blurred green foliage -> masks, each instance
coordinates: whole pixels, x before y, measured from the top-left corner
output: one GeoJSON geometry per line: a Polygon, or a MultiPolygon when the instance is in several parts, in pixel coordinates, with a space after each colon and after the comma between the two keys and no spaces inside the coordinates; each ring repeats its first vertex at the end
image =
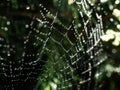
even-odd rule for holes
{"type": "MultiPolygon", "coordinates": [[[[16,56],[19,59],[17,56],[21,55],[23,51],[24,46],[23,42],[26,38],[30,29],[29,26],[34,17],[39,17],[39,10],[41,9],[38,4],[41,4],[48,9],[49,9],[54,15],[57,10],[59,15],[60,19],[55,19],[55,23],[59,26],[65,28],[68,26],[73,18],[75,19],[75,23],[74,27],[79,28],[83,26],[83,24],[78,18],[78,13],[77,11],[78,7],[74,6],[74,0],[64,0],[62,1],[62,5],[60,8],[57,0],[3,0],[5,1],[0,1],[0,37],[2,37],[12,44],[16,45],[18,52],[16,56]]],[[[91,0],[96,9],[97,12],[102,15],[103,23],[103,27],[105,34],[106,35],[101,36],[101,39],[103,43],[104,47],[104,52],[107,56],[108,57],[106,61],[101,65],[96,74],[96,82],[97,82],[96,86],[96,90],[119,90],[120,84],[120,0],[91,0]]],[[[53,59],[51,54],[48,56],[52,59],[48,61],[48,65],[46,65],[45,70],[47,70],[40,78],[45,77],[45,75],[49,73],[45,73],[50,71],[50,74],[54,75],[52,78],[48,77],[41,85],[41,90],[56,90],[57,85],[60,81],[56,79],[56,73],[54,71],[54,67],[52,67],[50,63],[53,62],[58,59],[59,54],[56,54],[56,58],[54,59],[53,59]]],[[[53,20],[55,18],[52,15],[43,11],[43,13],[46,13],[46,17],[53,20]]],[[[35,90],[39,89],[39,80],[36,86],[35,90]]],[[[41,28],[42,26],[40,23],[37,27],[37,28],[41,28]]],[[[60,64],[64,64],[64,63],[59,60],[60,64]]],[[[75,41],[73,37],[70,41],[75,41]]],[[[45,27],[46,31],[49,29],[45,27]]],[[[50,46],[50,48],[55,48],[51,46],[50,46]]],[[[59,70],[58,68],[58,72],[57,74],[59,74],[59,70]]],[[[72,83],[68,83],[69,86],[72,83]]],[[[62,43],[67,43],[66,41],[62,43]]],[[[38,43],[40,42],[35,41],[38,43]]],[[[54,44],[51,45],[55,46],[54,44]]],[[[77,77],[73,77],[76,78],[77,80],[77,77]]],[[[64,29],[63,32],[64,34],[64,29]]]]}
{"type": "Polygon", "coordinates": [[[99,90],[119,90],[120,88],[119,89],[120,82],[119,77],[120,79],[120,26],[119,28],[120,22],[120,0],[101,0],[102,5],[103,9],[103,12],[105,12],[105,15],[103,15],[103,20],[104,24],[103,22],[104,27],[105,35],[101,36],[102,42],[103,40],[104,48],[104,49],[107,54],[108,58],[104,64],[102,65],[101,66],[101,70],[97,73],[99,73],[99,78],[97,79],[99,82],[99,87],[101,87],[101,89],[99,90]]]}

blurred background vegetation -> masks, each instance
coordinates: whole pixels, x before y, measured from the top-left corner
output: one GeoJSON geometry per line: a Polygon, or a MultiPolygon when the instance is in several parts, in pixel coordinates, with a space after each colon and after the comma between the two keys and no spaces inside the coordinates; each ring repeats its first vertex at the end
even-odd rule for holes
{"type": "MultiPolygon", "coordinates": [[[[76,8],[73,4],[74,4],[74,0],[65,0],[61,1],[62,4],[59,8],[59,1],[57,0],[1,0],[0,3],[0,41],[0,45],[4,45],[6,43],[10,45],[10,47],[14,48],[15,52],[12,52],[14,57],[12,58],[7,58],[11,60],[13,59],[20,60],[20,56],[24,50],[24,43],[23,43],[27,38],[30,28],[31,21],[32,21],[37,17],[43,20],[43,15],[42,17],[41,12],[45,14],[49,21],[55,17],[48,15],[44,10],[42,12],[42,7],[40,7],[40,3],[41,4],[47,9],[52,12],[53,15],[55,15],[57,10],[58,12],[59,10],[58,16],[60,19],[60,21],[56,19],[56,23],[58,23],[58,28],[64,27],[69,25],[74,17],[77,13],[76,8]],[[2,42],[2,38],[6,39],[4,40],[6,41],[2,42]],[[74,15],[70,14],[74,11],[74,15]]],[[[96,76],[96,82],[97,82],[95,90],[119,90],[120,88],[120,0],[91,0],[91,1],[96,8],[96,12],[102,15],[103,23],[103,29],[105,33],[105,35],[101,36],[101,40],[103,44],[104,54],[105,52],[108,58],[105,61],[105,62],[101,64],[97,71],[96,76]]],[[[56,73],[48,70],[50,73],[54,74],[53,78],[48,78],[47,81],[43,82],[43,83],[41,87],[43,88],[39,90],[58,90],[56,89],[55,88],[55,83],[59,83],[59,82],[55,77],[56,73]]],[[[6,47],[0,46],[0,52],[1,56],[6,57],[3,53],[3,51],[7,51],[7,44],[6,47]]],[[[32,27],[37,27],[37,28],[41,27],[41,23],[36,25],[37,21],[32,27]]],[[[52,68],[49,70],[54,70],[51,66],[51,64],[45,66],[48,66],[43,68],[52,68]]],[[[40,42],[34,41],[34,37],[29,44],[31,44],[35,42],[38,43],[40,42]]],[[[31,53],[35,53],[36,49],[36,47],[33,51],[29,50],[31,53]]],[[[52,56],[44,56],[41,58],[45,58],[47,57],[52,58],[52,56]]],[[[78,25],[80,22],[79,20],[74,26],[78,25]]],[[[48,46],[51,48],[55,48],[53,43],[52,45],[54,46],[48,46]]],[[[45,29],[47,33],[47,28],[49,25],[48,24],[45,29]]],[[[35,90],[39,89],[36,84],[36,86],[35,90]]],[[[40,76],[40,78],[44,78],[44,74],[43,76],[40,76]]],[[[74,41],[74,38],[72,38],[71,41],[74,41]]],[[[60,64],[64,64],[63,62],[60,64]]],[[[63,89],[66,90],[68,89],[63,89]]]]}

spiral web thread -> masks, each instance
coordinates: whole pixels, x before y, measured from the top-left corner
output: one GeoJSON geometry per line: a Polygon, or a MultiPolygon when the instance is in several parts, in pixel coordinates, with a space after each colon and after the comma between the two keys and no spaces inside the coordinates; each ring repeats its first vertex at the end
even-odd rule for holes
{"type": "Polygon", "coordinates": [[[4,86],[5,90],[18,90],[18,87],[24,90],[25,84],[29,81],[34,89],[35,86],[35,90],[42,90],[46,85],[46,88],[49,84],[53,90],[89,90],[93,90],[95,83],[94,76],[97,68],[104,60],[104,58],[102,58],[102,45],[100,41],[100,36],[104,34],[103,32],[102,17],[102,16],[98,14],[95,7],[91,1],[89,0],[74,1],[74,4],[77,9],[77,13],[74,13],[73,16],[74,17],[69,25],[65,25],[60,17],[58,17],[59,11],[62,5],[62,0],[58,0],[58,11],[53,15],[50,10],[46,9],[42,4],[39,4],[40,9],[40,13],[42,17],[41,19],[38,17],[34,17],[33,20],[30,25],[30,30],[25,41],[24,42],[24,51],[18,60],[19,64],[17,65],[14,57],[12,61],[9,60],[9,56],[10,58],[13,53],[14,56],[15,52],[14,51],[15,47],[14,45],[10,46],[9,43],[1,43],[6,40],[2,39],[4,38],[0,38],[1,44],[0,48],[6,48],[6,51],[2,52],[0,56],[1,65],[0,66],[1,76],[6,78],[6,81],[3,86],[4,86]],[[1,55],[4,54],[4,57],[1,55]],[[36,83],[37,80],[37,85],[36,83]]]}

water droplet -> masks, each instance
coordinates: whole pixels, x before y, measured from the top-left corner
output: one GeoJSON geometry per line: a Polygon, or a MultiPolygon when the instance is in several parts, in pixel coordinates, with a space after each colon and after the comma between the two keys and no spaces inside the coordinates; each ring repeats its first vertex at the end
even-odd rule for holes
{"type": "Polygon", "coordinates": [[[30,26],[27,24],[26,23],[25,28],[28,28],[30,26]]]}
{"type": "Polygon", "coordinates": [[[6,31],[8,31],[8,28],[6,27],[3,29],[6,31]]]}
{"type": "Polygon", "coordinates": [[[10,25],[10,21],[7,21],[7,25],[10,25]]]}
{"type": "Polygon", "coordinates": [[[8,53],[7,56],[10,56],[10,53],[8,53]]]}
{"type": "Polygon", "coordinates": [[[30,6],[26,6],[26,10],[30,10],[30,6]]]}

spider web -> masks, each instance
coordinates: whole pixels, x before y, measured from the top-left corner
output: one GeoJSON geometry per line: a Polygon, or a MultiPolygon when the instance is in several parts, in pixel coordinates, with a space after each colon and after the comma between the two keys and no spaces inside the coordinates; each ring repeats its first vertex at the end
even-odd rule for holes
{"type": "Polygon", "coordinates": [[[17,47],[13,45],[12,45],[5,39],[1,37],[0,40],[0,47],[2,51],[3,47],[5,50],[1,52],[0,59],[0,63],[1,63],[0,67],[1,83],[0,81],[1,87],[3,86],[3,90],[27,90],[29,87],[29,90],[33,90],[34,87],[35,89],[36,90],[43,90],[46,88],[44,87],[49,87],[49,85],[52,90],[92,90],[94,89],[95,81],[95,75],[97,67],[105,60],[102,56],[102,45],[100,41],[100,36],[104,34],[103,32],[102,17],[102,16],[98,14],[95,7],[91,1],[90,0],[86,0],[74,1],[73,5],[74,9],[73,7],[71,10],[73,17],[74,18],[69,19],[63,15],[59,16],[61,12],[62,12],[60,8],[63,6],[63,2],[64,1],[60,0],[56,3],[57,8],[57,12],[53,13],[42,5],[43,4],[39,4],[40,12],[42,18],[35,16],[29,26],[29,32],[23,45],[23,51],[21,55],[19,58],[15,58],[14,54],[15,55],[17,51],[17,47]],[[65,23],[61,21],[66,20],[66,23],[65,23]],[[73,11],[76,9],[77,13],[73,11]]]}

